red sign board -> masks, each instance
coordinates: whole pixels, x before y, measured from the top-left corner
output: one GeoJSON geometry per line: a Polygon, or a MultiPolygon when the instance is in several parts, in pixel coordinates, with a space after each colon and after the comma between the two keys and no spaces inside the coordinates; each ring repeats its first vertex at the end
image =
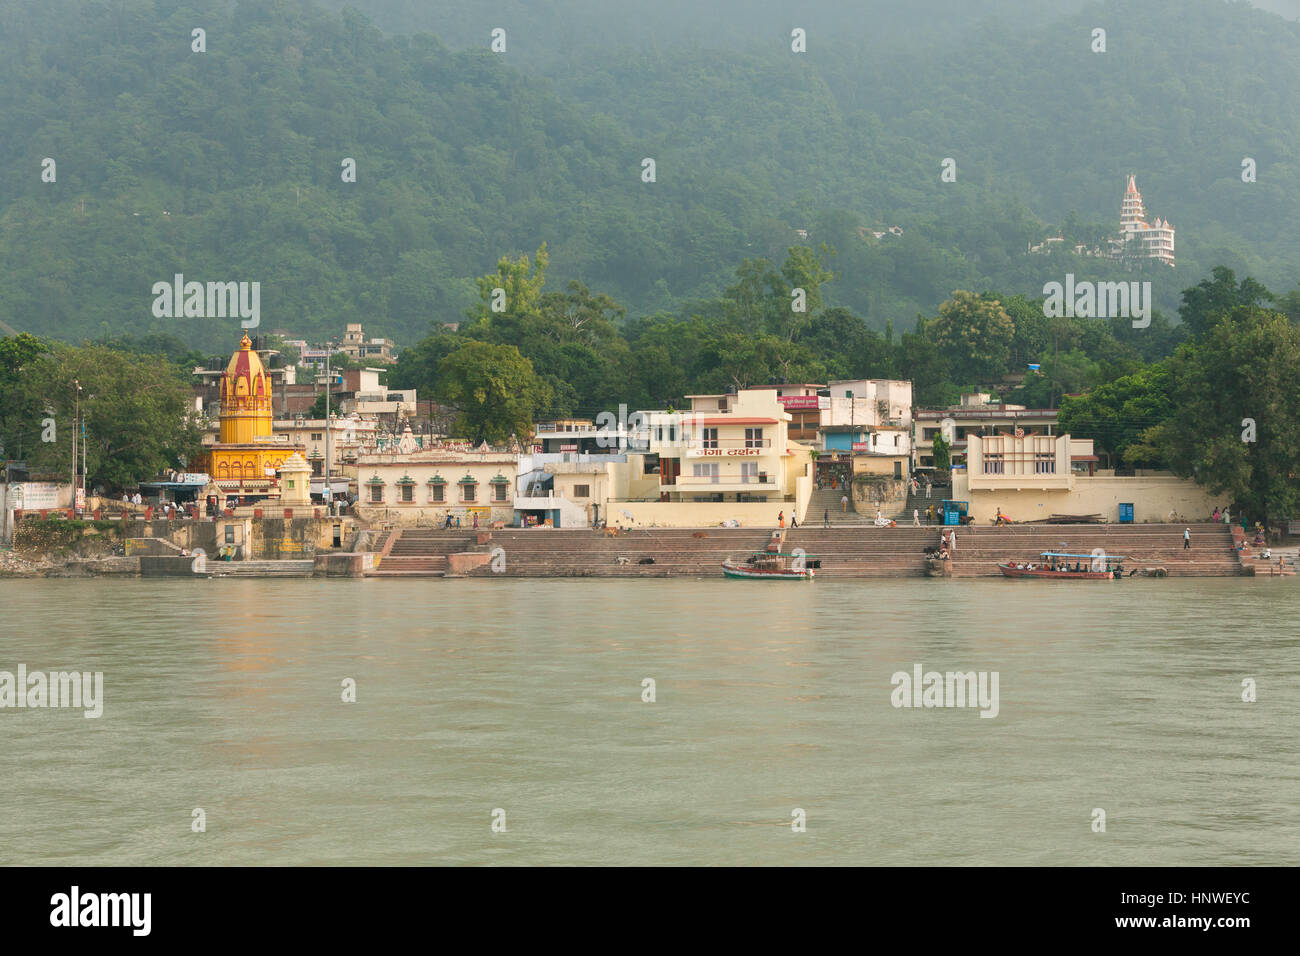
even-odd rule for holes
{"type": "Polygon", "coordinates": [[[577,452],[579,447],[577,444],[561,444],[559,447],[561,452],[577,452]]]}
{"type": "Polygon", "coordinates": [[[816,409],[820,408],[818,396],[814,395],[792,395],[790,396],[778,396],[778,400],[787,410],[792,409],[816,409]]]}
{"type": "Polygon", "coordinates": [[[854,442],[852,445],[852,452],[865,452],[869,451],[869,443],[865,442],[854,442]]]}

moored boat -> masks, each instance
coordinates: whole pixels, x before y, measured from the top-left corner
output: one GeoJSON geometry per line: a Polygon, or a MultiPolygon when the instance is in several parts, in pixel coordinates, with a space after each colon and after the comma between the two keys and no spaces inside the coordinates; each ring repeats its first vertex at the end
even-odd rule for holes
{"type": "Polygon", "coordinates": [[[738,562],[728,559],[722,563],[723,575],[729,578],[740,578],[766,580],[813,580],[817,562],[810,560],[808,555],[800,553],[794,554],[775,552],[757,552],[743,562],[738,562]]]}
{"type": "Polygon", "coordinates": [[[1097,554],[1075,554],[1059,552],[1041,552],[1041,562],[999,562],[998,567],[1004,576],[1012,578],[1117,580],[1122,577],[1124,556],[1097,554]]]}

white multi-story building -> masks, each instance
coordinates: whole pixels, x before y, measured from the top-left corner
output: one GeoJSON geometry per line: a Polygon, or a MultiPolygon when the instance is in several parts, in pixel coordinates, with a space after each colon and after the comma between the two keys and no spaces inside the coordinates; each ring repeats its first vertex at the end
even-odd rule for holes
{"type": "Polygon", "coordinates": [[[1173,267],[1175,263],[1175,229],[1168,221],[1157,218],[1148,224],[1142,197],[1136,186],[1134,174],[1130,174],[1122,203],[1120,236],[1121,252],[1127,246],[1129,256],[1134,254],[1133,245],[1136,245],[1136,254],[1142,258],[1155,259],[1173,267]]]}

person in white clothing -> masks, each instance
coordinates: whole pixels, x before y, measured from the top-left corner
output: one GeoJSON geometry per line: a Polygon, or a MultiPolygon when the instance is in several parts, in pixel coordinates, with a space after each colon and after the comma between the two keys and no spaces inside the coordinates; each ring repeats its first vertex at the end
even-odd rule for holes
{"type": "Polygon", "coordinates": [[[919,510],[914,508],[913,515],[913,526],[920,526],[919,517],[919,510]]]}

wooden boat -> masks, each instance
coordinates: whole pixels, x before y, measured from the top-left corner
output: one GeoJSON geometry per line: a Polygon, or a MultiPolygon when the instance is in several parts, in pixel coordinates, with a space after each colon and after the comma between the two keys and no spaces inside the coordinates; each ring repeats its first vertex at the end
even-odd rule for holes
{"type": "Polygon", "coordinates": [[[764,580],[814,580],[815,566],[821,562],[812,561],[807,554],[790,554],[778,552],[757,552],[744,562],[738,562],[728,559],[722,563],[723,575],[729,578],[740,578],[764,580]],[[801,559],[796,561],[786,560],[793,558],[801,559]]]}
{"type": "Polygon", "coordinates": [[[1122,563],[1125,556],[1109,555],[1075,554],[1059,552],[1042,552],[1038,563],[1002,562],[997,565],[1003,575],[1010,578],[1035,578],[1057,580],[1087,579],[1096,580],[1119,580],[1123,575],[1122,563]]]}

